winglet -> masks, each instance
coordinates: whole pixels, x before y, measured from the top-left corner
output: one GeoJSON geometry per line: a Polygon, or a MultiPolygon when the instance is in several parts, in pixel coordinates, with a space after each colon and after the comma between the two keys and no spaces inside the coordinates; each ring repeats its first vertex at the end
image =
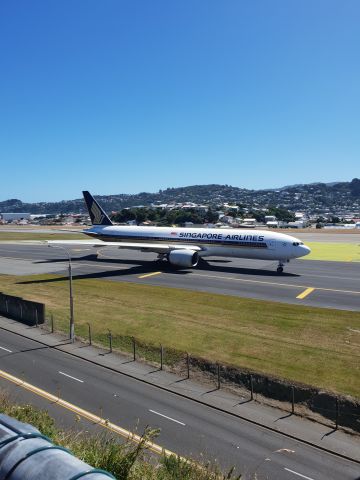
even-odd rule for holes
{"type": "Polygon", "coordinates": [[[113,225],[111,221],[107,215],[98,203],[88,191],[82,191],[84,198],[90,217],[91,221],[93,225],[113,225]]]}

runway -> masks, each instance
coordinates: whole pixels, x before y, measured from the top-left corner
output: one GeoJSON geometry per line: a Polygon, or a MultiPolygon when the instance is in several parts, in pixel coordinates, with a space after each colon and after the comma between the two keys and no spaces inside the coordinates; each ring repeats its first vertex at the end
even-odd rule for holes
{"type": "MultiPolygon", "coordinates": [[[[95,278],[110,281],[120,281],[194,290],[302,305],[360,311],[360,262],[339,262],[295,260],[286,265],[284,274],[280,275],[276,273],[276,262],[258,260],[209,258],[193,269],[174,270],[167,262],[155,262],[156,254],[112,248],[102,248],[76,245],[71,249],[74,279],[95,278]]],[[[42,245],[21,244],[17,243],[11,244],[1,243],[0,248],[0,274],[29,275],[39,273],[48,273],[67,274],[68,261],[67,256],[63,250],[42,245]]]]}
{"type": "Polygon", "coordinates": [[[296,237],[300,239],[304,242],[314,242],[337,243],[360,243],[360,230],[354,229],[340,233],[331,233],[331,230],[323,230],[320,234],[315,228],[315,232],[292,232],[291,234],[296,237]]]}

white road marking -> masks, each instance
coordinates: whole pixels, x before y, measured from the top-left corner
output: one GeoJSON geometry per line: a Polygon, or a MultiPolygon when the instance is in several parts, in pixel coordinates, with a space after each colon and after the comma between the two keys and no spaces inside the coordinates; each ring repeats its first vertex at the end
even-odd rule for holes
{"type": "Polygon", "coordinates": [[[75,377],[72,376],[63,372],[59,371],[58,373],[72,379],[81,383],[84,383],[84,381],[75,377]]]}
{"type": "Polygon", "coordinates": [[[153,410],[149,409],[150,412],[165,418],[179,424],[183,426],[186,426],[186,424],[182,422],[172,418],[160,413],[153,410]]]}
{"type": "MultiPolygon", "coordinates": [[[[94,263],[80,263],[76,264],[77,257],[73,257],[75,258],[72,258],[73,264],[73,268],[79,268],[79,269],[83,266],[88,266],[97,268],[102,269],[107,269],[118,270],[127,269],[128,267],[117,266],[113,266],[97,264],[95,260],[94,263]]],[[[0,258],[6,259],[24,261],[42,261],[46,263],[47,259],[39,258],[34,259],[34,258],[11,257],[7,257],[3,256],[0,258]]],[[[62,261],[64,262],[58,262],[59,265],[67,265],[67,260],[62,261]]]]}
{"type": "MultiPolygon", "coordinates": [[[[88,266],[97,268],[101,269],[105,269],[120,270],[128,269],[128,267],[117,266],[103,265],[94,263],[97,261],[93,261],[95,262],[91,264],[89,263],[81,263],[77,264],[78,269],[79,268],[83,266],[88,266]]],[[[76,258],[72,260],[75,260],[76,262],[76,258]]]]}
{"type": "Polygon", "coordinates": [[[0,349],[10,353],[12,353],[12,351],[4,347],[0,347],[0,349]]]}
{"type": "MultiPolygon", "coordinates": [[[[95,263],[97,262],[91,263],[81,263],[83,262],[76,263],[77,257],[74,257],[72,266],[74,271],[76,269],[80,271],[82,267],[86,266],[91,267],[96,269],[107,270],[105,269],[112,270],[124,270],[129,268],[127,267],[119,266],[101,265],[95,263]]],[[[18,261],[27,261],[32,262],[37,261],[44,262],[48,261],[45,259],[41,259],[14,257],[4,257],[4,256],[0,258],[18,261]]],[[[67,267],[66,259],[62,262],[58,262],[59,271],[65,270],[67,267]]]]}
{"type": "MultiPolygon", "coordinates": [[[[222,276],[218,275],[209,275],[196,273],[192,271],[191,273],[193,276],[197,276],[207,278],[215,278],[232,281],[260,284],[273,286],[275,287],[279,286],[283,287],[296,288],[309,288],[309,286],[286,283],[273,282],[247,279],[231,277],[222,276]]],[[[356,294],[360,294],[360,291],[345,290],[335,289],[320,287],[313,287],[317,290],[322,291],[326,291],[343,293],[356,294]]]]}
{"type": "Polygon", "coordinates": [[[32,262],[36,260],[44,260],[45,262],[45,259],[33,258],[35,257],[31,258],[16,257],[8,256],[3,256],[1,257],[2,259],[15,260],[31,261],[32,262]]]}
{"type": "Polygon", "coordinates": [[[301,477],[307,480],[314,480],[313,478],[309,477],[297,472],[290,469],[284,467],[285,470],[296,475],[301,477]]]}
{"type": "Polygon", "coordinates": [[[324,278],[329,279],[329,278],[333,279],[348,280],[352,281],[356,281],[359,279],[357,278],[340,276],[336,276],[332,275],[331,276],[327,275],[319,275],[306,273],[306,276],[309,277],[324,278]]]}

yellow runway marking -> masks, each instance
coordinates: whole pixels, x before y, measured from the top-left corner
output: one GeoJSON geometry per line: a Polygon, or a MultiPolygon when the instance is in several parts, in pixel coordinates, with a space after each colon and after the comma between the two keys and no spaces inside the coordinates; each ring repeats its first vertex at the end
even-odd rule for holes
{"type": "Polygon", "coordinates": [[[311,287],[305,290],[295,298],[300,299],[304,299],[306,297],[315,290],[315,288],[311,288],[311,287]]]}
{"type": "Polygon", "coordinates": [[[142,275],[137,278],[141,278],[140,279],[144,278],[157,275],[163,273],[160,271],[156,272],[154,272],[147,274],[142,275]]]}
{"type": "MultiPolygon", "coordinates": [[[[56,396],[4,371],[0,369],[0,377],[9,381],[33,393],[78,415],[84,418],[123,437],[136,443],[140,443],[141,437],[132,432],[112,423],[106,419],[98,416],[94,414],[62,399],[56,396]]],[[[168,450],[153,442],[147,441],[145,444],[146,448],[159,455],[173,456],[178,454],[168,450]]],[[[183,461],[188,461],[184,458],[180,457],[183,461]]]]}

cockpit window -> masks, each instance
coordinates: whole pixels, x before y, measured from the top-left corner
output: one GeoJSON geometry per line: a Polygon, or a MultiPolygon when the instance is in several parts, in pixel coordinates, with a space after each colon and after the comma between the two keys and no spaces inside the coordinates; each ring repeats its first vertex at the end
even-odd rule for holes
{"type": "Polygon", "coordinates": [[[295,246],[297,246],[301,243],[297,242],[293,242],[294,247],[295,246]]]}

